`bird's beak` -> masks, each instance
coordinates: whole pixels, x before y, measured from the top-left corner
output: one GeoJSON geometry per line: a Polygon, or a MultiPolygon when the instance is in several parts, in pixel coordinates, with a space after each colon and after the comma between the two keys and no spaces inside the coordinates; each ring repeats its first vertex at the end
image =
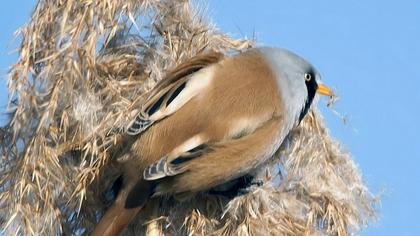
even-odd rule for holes
{"type": "Polygon", "coordinates": [[[327,86],[323,84],[319,84],[317,90],[315,91],[319,94],[331,97],[335,96],[334,95],[333,91],[327,86]]]}

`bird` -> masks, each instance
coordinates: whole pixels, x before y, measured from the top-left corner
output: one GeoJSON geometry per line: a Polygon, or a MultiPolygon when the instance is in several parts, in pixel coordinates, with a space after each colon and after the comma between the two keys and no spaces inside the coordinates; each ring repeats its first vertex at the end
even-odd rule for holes
{"type": "Polygon", "coordinates": [[[291,130],[298,126],[308,112],[316,94],[333,96],[332,90],[321,82],[321,76],[317,69],[304,58],[286,49],[274,47],[257,47],[234,54],[227,54],[211,51],[200,54],[182,63],[169,72],[147,95],[146,101],[140,106],[138,113],[126,129],[127,141],[124,145],[120,160],[123,172],[122,186],[114,202],[107,210],[93,231],[91,235],[119,235],[130,221],[153,199],[160,196],[182,196],[208,190],[247,175],[265,164],[279,148],[291,130]]]}

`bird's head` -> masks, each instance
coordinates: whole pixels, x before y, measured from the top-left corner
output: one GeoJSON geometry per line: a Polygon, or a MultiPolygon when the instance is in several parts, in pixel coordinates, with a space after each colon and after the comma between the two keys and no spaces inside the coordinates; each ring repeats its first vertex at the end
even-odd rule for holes
{"type": "Polygon", "coordinates": [[[334,96],[332,90],[320,82],[321,78],[320,74],[313,65],[303,58],[285,49],[277,48],[267,48],[269,47],[259,49],[267,60],[272,68],[278,84],[286,114],[290,116],[289,118],[295,123],[299,123],[308,112],[316,94],[326,95],[331,97],[334,96]]]}

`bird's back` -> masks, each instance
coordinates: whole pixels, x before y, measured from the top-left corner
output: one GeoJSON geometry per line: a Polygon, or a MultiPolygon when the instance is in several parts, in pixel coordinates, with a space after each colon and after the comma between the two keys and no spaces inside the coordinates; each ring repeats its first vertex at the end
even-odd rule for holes
{"type": "MultiPolygon", "coordinates": [[[[226,57],[220,61],[191,75],[196,82],[208,83],[204,89],[173,114],[155,123],[140,135],[132,148],[142,155],[137,157],[142,165],[149,165],[155,162],[188,140],[194,137],[208,143],[219,143],[230,139],[234,139],[250,133],[281,110],[282,106],[280,102],[277,86],[273,74],[261,54],[256,49],[231,57],[226,57]]],[[[138,167],[133,167],[137,172],[139,171],[138,167]]]]}

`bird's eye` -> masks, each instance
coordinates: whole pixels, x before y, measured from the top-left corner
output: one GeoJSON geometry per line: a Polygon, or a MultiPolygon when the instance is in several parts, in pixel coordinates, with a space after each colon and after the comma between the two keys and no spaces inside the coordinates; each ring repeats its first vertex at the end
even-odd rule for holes
{"type": "Polygon", "coordinates": [[[311,79],[312,78],[311,74],[307,73],[305,73],[304,77],[305,81],[308,81],[308,83],[311,79]]]}

